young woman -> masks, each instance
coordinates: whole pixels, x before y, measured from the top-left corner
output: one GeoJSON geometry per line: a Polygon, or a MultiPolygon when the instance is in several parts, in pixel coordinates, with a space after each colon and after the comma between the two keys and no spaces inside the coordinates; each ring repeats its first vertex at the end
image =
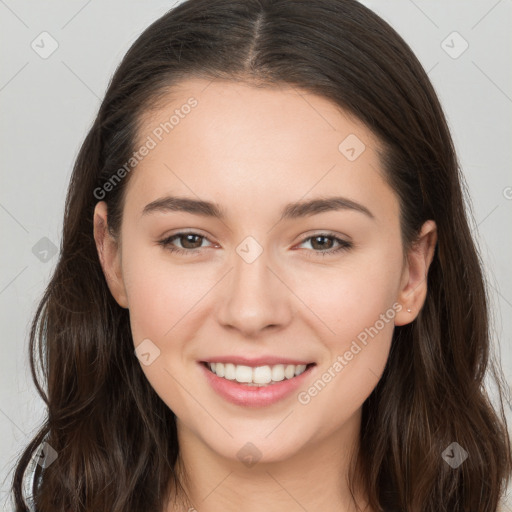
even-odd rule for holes
{"type": "Polygon", "coordinates": [[[113,77],[95,121],[78,155],[67,197],[60,260],[33,322],[30,347],[33,376],[48,407],[48,419],[20,459],[12,482],[16,509],[41,512],[312,511],[496,512],[511,471],[510,445],[502,404],[498,415],[483,387],[490,350],[486,294],[479,260],[468,225],[456,156],[440,104],[421,65],[398,34],[370,10],[353,0],[188,0],[152,24],[132,46],[113,77]],[[36,353],[40,355],[46,382],[36,382],[36,353]]]}

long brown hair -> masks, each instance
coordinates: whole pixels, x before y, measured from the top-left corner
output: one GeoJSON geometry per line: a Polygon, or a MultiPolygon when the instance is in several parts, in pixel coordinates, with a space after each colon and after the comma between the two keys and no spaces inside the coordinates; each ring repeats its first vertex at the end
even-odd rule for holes
{"type": "MultiPolygon", "coordinates": [[[[363,121],[382,140],[385,175],[400,200],[404,247],[412,243],[424,221],[434,219],[438,229],[438,243],[428,276],[428,294],[423,308],[413,323],[395,328],[388,362],[381,380],[363,406],[361,442],[354,479],[364,483],[372,508],[418,512],[494,512],[511,472],[511,452],[503,406],[499,367],[491,359],[486,290],[480,260],[470,231],[464,203],[464,185],[445,117],[426,73],[406,43],[387,23],[355,0],[187,0],[157,20],[134,43],[115,72],[95,120],[77,157],[67,195],[60,259],[35,316],[30,333],[30,360],[32,376],[48,410],[47,420],[18,460],[13,477],[13,496],[17,512],[25,511],[22,488],[24,474],[38,446],[45,440],[59,455],[45,470],[38,465],[32,491],[37,512],[162,512],[172,483],[179,487],[175,471],[179,451],[174,414],[151,388],[134,353],[127,310],[120,308],[109,292],[96,252],[92,220],[98,192],[133,154],[141,118],[182,79],[194,77],[242,80],[259,86],[290,85],[323,96],[363,121]],[[448,465],[441,455],[454,441],[470,455],[457,469],[448,465]],[[482,384],[488,370],[492,370],[499,393],[499,407],[494,407],[482,384]]],[[[128,175],[106,194],[111,232],[115,233],[120,225],[128,175]]]]}

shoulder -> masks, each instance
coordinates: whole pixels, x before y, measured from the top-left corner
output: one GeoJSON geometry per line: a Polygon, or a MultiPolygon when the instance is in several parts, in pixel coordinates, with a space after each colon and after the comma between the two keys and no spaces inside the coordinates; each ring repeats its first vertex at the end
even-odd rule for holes
{"type": "Polygon", "coordinates": [[[33,491],[36,487],[40,485],[41,478],[40,476],[36,483],[36,471],[38,467],[37,458],[45,443],[41,443],[41,444],[36,451],[25,471],[23,479],[23,494],[24,500],[29,512],[37,512],[33,501],[33,491]]]}

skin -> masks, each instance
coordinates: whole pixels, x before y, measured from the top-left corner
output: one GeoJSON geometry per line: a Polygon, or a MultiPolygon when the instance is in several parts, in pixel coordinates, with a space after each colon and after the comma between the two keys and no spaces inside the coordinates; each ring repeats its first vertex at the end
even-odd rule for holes
{"type": "MultiPolygon", "coordinates": [[[[192,95],[199,103],[137,166],[128,181],[120,237],[114,238],[107,232],[108,214],[105,202],[98,202],[94,215],[94,238],[109,287],[118,304],[129,309],[135,347],[148,338],[161,352],[151,365],[141,367],[156,392],[176,414],[180,449],[179,473],[192,475],[185,486],[192,506],[199,511],[348,511],[355,510],[346,481],[349,454],[358,449],[362,404],[378,383],[388,358],[394,326],[412,322],[423,305],[427,291],[426,277],[437,239],[435,222],[425,222],[418,241],[406,254],[401,243],[398,197],[385,181],[377,152],[379,141],[369,129],[324,98],[289,87],[257,88],[243,83],[189,79],[175,87],[164,106],[146,116],[138,137],[141,142],[192,95]],[[346,352],[360,333],[372,326],[390,308],[395,314],[345,367],[305,405],[299,402],[296,393],[270,406],[250,408],[228,403],[210,387],[197,362],[225,354],[255,357],[264,354],[298,358],[317,363],[302,391],[306,390],[346,352]],[[329,211],[304,218],[279,220],[282,207],[291,202],[335,195],[346,197],[370,209],[374,218],[352,209],[329,211]],[[168,194],[215,202],[227,212],[224,220],[184,212],[161,211],[143,215],[144,206],[168,194]],[[157,242],[186,229],[206,238],[174,240],[173,245],[194,252],[195,256],[174,254],[157,242]],[[350,162],[337,147],[350,134],[354,134],[367,146],[359,157],[350,162]],[[248,235],[261,245],[263,253],[249,264],[235,250],[248,235]],[[327,232],[354,244],[350,249],[324,256],[320,253],[340,247],[331,237],[321,246],[309,237],[327,232]],[[236,453],[250,441],[262,454],[257,464],[246,468],[236,453]]],[[[355,496],[363,507],[367,501],[363,489],[355,496]]],[[[169,504],[168,511],[185,509],[169,504]]]]}

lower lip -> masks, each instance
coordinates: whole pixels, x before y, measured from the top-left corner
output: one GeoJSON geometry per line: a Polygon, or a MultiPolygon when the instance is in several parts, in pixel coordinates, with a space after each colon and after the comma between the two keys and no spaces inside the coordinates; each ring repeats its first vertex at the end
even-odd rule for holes
{"type": "Polygon", "coordinates": [[[260,407],[270,405],[288,396],[302,384],[310,375],[315,365],[308,366],[302,374],[291,379],[286,379],[277,383],[264,386],[250,386],[220,377],[207,368],[204,363],[199,363],[208,381],[214,390],[225,399],[234,404],[249,407],[260,407]]]}

